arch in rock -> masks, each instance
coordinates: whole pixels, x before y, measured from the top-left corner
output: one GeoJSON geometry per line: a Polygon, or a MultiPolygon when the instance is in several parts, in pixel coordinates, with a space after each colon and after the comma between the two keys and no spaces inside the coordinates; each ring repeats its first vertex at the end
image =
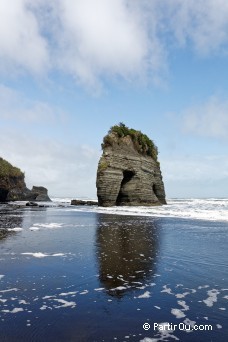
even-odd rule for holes
{"type": "Polygon", "coordinates": [[[131,196],[131,191],[129,191],[131,187],[131,183],[135,175],[135,172],[130,170],[124,170],[123,173],[123,178],[121,182],[119,192],[116,201],[116,205],[122,205],[127,203],[130,202],[131,196]]]}

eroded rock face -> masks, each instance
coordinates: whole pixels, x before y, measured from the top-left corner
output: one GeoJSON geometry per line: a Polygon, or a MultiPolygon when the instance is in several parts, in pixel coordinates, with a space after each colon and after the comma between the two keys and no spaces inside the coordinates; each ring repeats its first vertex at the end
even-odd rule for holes
{"type": "Polygon", "coordinates": [[[47,188],[40,186],[33,186],[32,190],[31,191],[31,196],[34,196],[34,200],[37,201],[51,201],[48,195],[48,191],[47,188]]]}
{"type": "Polygon", "coordinates": [[[30,191],[26,186],[24,179],[24,175],[22,172],[21,174],[15,175],[7,174],[9,175],[0,176],[0,202],[10,201],[15,200],[21,200],[27,197],[30,192],[30,191]]]}
{"type": "Polygon", "coordinates": [[[31,200],[40,201],[50,201],[50,198],[48,196],[47,189],[43,187],[38,187],[34,186],[32,190],[29,190],[26,186],[24,174],[21,170],[13,166],[8,162],[0,157],[0,202],[15,201],[31,200]]]}
{"type": "Polygon", "coordinates": [[[135,206],[146,206],[166,204],[164,187],[159,162],[155,161],[152,157],[139,152],[136,148],[131,136],[120,137],[115,133],[110,133],[108,141],[111,143],[103,145],[103,154],[100,159],[98,166],[96,184],[97,188],[98,204],[101,206],[120,206],[124,205],[135,206]]]}

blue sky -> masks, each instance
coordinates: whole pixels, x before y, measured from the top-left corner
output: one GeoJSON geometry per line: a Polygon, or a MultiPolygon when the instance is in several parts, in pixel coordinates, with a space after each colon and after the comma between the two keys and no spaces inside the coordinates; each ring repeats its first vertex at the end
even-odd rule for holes
{"type": "Polygon", "coordinates": [[[45,185],[52,196],[87,197],[97,197],[95,184],[97,164],[100,156],[102,139],[112,125],[122,122],[147,134],[157,144],[167,197],[227,197],[228,181],[228,5],[225,0],[187,0],[130,0],[52,0],[48,2],[44,0],[19,0],[13,5],[4,0],[0,1],[0,155],[25,171],[27,185],[45,185]]]}

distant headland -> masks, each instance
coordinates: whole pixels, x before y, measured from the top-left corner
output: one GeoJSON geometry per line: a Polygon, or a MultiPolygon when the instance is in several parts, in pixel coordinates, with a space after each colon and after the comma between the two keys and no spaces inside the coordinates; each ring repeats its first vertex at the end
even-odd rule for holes
{"type": "Polygon", "coordinates": [[[50,201],[47,189],[41,186],[33,186],[32,190],[30,190],[26,187],[25,180],[25,176],[23,172],[18,168],[12,165],[7,161],[0,157],[0,202],[15,201],[50,201]]]}

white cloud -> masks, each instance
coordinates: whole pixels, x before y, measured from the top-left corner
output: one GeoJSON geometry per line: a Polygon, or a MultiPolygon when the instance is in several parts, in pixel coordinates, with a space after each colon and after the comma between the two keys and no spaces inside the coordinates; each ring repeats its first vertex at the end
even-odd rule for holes
{"type": "Polygon", "coordinates": [[[34,13],[29,8],[29,0],[17,0],[12,3],[4,0],[0,0],[0,72],[7,72],[10,70],[14,73],[21,69],[24,69],[35,74],[43,73],[47,67],[49,58],[48,51],[48,44],[46,40],[39,31],[39,25],[34,13]]]}
{"type": "MultiPolygon", "coordinates": [[[[197,53],[203,56],[214,52],[218,52],[224,49],[228,41],[227,31],[228,29],[228,2],[225,0],[197,0],[199,1],[191,0],[175,0],[171,1],[165,1],[168,11],[166,11],[169,17],[168,21],[171,31],[179,44],[185,47],[188,43],[192,44],[197,53]]],[[[227,51],[227,45],[226,47],[226,53],[227,51]]]]}
{"type": "Polygon", "coordinates": [[[20,92],[6,86],[0,83],[0,104],[1,102],[0,111],[0,119],[13,121],[13,122],[17,121],[27,123],[47,123],[52,124],[56,122],[64,122],[67,117],[67,114],[59,109],[51,106],[47,103],[39,101],[35,101],[27,99],[24,94],[20,92]]]}
{"type": "Polygon", "coordinates": [[[211,97],[208,101],[198,106],[187,109],[183,114],[183,127],[184,131],[202,136],[217,138],[228,139],[228,101],[225,101],[216,97],[211,97]]]}
{"type": "Polygon", "coordinates": [[[105,79],[124,79],[131,82],[150,80],[157,82],[168,65],[167,58],[172,52],[172,48],[187,47],[193,48],[200,56],[209,55],[215,53],[227,52],[228,34],[228,4],[226,0],[175,0],[171,1],[125,0],[52,0],[48,2],[44,0],[17,0],[13,5],[9,2],[0,0],[0,70],[13,73],[23,70],[37,74],[47,71],[60,70],[73,76],[78,82],[90,87],[97,87],[105,79]]]}
{"type": "MultiPolygon", "coordinates": [[[[156,29],[151,29],[151,33],[148,32],[148,21],[142,7],[138,5],[134,2],[121,0],[78,0],[77,2],[69,0],[64,0],[59,2],[59,8],[57,12],[60,25],[56,29],[55,33],[57,37],[56,43],[58,67],[74,76],[80,83],[93,88],[98,86],[102,78],[121,78],[129,81],[138,80],[145,80],[149,71],[152,71],[153,78],[155,79],[155,74],[163,68],[164,60],[163,50],[159,40],[156,35],[156,29]]],[[[156,22],[153,17],[152,21],[156,22]]]]}
{"type": "Polygon", "coordinates": [[[178,181],[184,181],[188,180],[195,181],[201,181],[210,182],[214,180],[223,179],[228,177],[228,155],[212,155],[196,156],[192,155],[192,156],[187,155],[185,156],[174,157],[171,159],[166,158],[161,161],[162,169],[164,169],[164,177],[168,180],[173,181],[178,179],[178,181]]]}
{"type": "Polygon", "coordinates": [[[196,155],[186,156],[182,155],[178,156],[173,156],[172,159],[168,158],[163,158],[161,161],[162,172],[167,196],[170,197],[220,197],[222,196],[227,197],[228,175],[228,154],[221,154],[219,155],[196,155]]]}
{"type": "Polygon", "coordinates": [[[64,144],[54,140],[48,139],[42,140],[28,134],[25,135],[11,130],[0,134],[0,156],[7,160],[25,172],[25,182],[30,189],[33,185],[41,185],[47,187],[50,195],[59,196],[80,197],[82,196],[91,197],[96,197],[96,172],[100,153],[89,146],[83,145],[64,144]]]}

